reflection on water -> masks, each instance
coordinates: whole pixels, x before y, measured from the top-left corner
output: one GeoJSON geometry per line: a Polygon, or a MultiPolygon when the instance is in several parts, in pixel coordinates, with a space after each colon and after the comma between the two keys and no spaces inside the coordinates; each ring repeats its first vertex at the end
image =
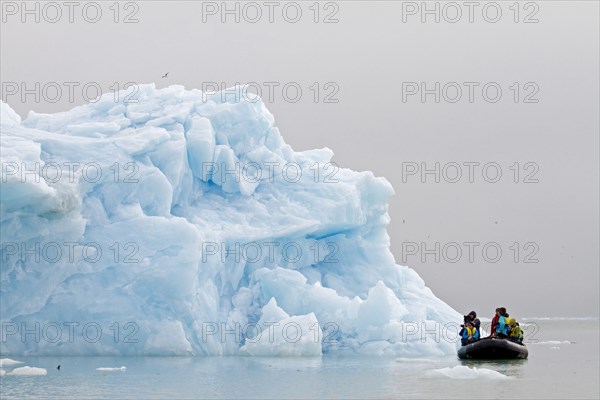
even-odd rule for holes
{"type": "Polygon", "coordinates": [[[46,398],[69,399],[94,398],[137,398],[141,399],[174,398],[461,398],[469,397],[486,398],[508,397],[513,398],[598,398],[598,320],[576,322],[575,324],[558,321],[540,321],[539,344],[529,344],[529,360],[488,361],[460,360],[453,356],[444,358],[419,360],[369,357],[345,357],[329,355],[321,358],[273,358],[227,357],[220,358],[162,357],[10,357],[25,361],[27,365],[42,367],[48,370],[48,376],[21,377],[4,375],[1,379],[0,394],[1,399],[24,398],[46,398]],[[486,379],[487,374],[460,375],[461,368],[455,369],[451,376],[431,373],[437,369],[457,366],[491,370],[510,377],[510,381],[486,379]],[[100,367],[116,367],[127,366],[127,371],[96,371],[100,367]],[[470,395],[465,396],[466,381],[470,395]],[[56,364],[61,364],[61,371],[56,370],[56,364]]]}

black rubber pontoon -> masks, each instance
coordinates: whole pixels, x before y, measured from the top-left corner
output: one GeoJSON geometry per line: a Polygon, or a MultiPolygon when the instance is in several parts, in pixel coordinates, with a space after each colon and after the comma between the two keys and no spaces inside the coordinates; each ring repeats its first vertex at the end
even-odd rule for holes
{"type": "Polygon", "coordinates": [[[496,338],[485,338],[478,341],[461,347],[458,351],[458,357],[461,359],[526,359],[528,356],[528,351],[526,346],[506,339],[496,338]]]}

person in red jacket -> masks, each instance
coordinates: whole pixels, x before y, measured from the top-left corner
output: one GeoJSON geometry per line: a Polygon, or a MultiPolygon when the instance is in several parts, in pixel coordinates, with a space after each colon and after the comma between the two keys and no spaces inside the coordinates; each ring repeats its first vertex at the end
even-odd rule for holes
{"type": "Polygon", "coordinates": [[[496,308],[494,317],[493,318],[491,322],[491,326],[490,333],[488,337],[492,337],[496,331],[496,327],[497,327],[500,315],[501,310],[500,308],[496,308]]]}

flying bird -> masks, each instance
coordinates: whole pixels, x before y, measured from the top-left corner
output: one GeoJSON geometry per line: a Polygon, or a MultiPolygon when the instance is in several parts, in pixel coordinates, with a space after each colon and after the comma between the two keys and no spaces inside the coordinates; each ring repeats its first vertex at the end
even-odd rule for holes
{"type": "Polygon", "coordinates": [[[165,73],[162,77],[162,78],[166,78],[168,76],[169,72],[165,73]]]}

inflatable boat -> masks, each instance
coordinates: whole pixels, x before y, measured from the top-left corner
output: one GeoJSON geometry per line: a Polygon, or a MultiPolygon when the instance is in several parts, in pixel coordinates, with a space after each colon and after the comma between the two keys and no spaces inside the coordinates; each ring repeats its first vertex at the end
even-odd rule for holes
{"type": "Polygon", "coordinates": [[[507,339],[495,338],[485,338],[472,343],[471,343],[461,347],[458,351],[458,357],[461,359],[526,359],[528,356],[528,351],[525,345],[514,342],[507,339]]]}

